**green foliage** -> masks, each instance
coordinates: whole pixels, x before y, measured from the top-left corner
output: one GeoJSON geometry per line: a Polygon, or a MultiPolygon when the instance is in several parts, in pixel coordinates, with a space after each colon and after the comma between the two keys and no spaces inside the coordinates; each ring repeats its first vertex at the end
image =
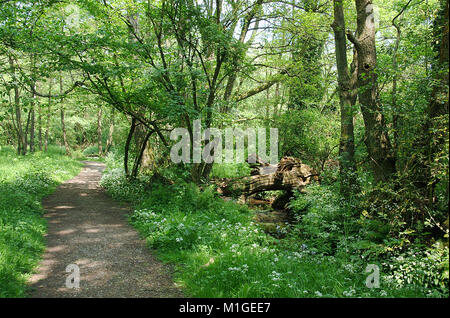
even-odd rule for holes
{"type": "Polygon", "coordinates": [[[123,171],[123,168],[115,168],[108,171],[108,173],[103,176],[101,180],[100,185],[105,188],[110,195],[114,198],[120,200],[127,200],[131,201],[140,200],[145,193],[144,183],[139,180],[128,180],[123,171]]]}
{"type": "Polygon", "coordinates": [[[348,252],[358,250],[352,246],[357,238],[357,220],[351,221],[350,213],[339,208],[339,197],[332,187],[311,186],[307,195],[299,194],[292,204],[299,223],[292,228],[285,239],[276,239],[266,234],[253,220],[253,213],[244,206],[218,198],[214,188],[208,186],[201,191],[196,185],[179,181],[172,185],[156,183],[148,184],[148,179],[142,178],[130,183],[118,170],[111,170],[103,176],[102,183],[114,197],[133,202],[136,208],[129,220],[147,241],[150,248],[155,249],[162,260],[176,264],[176,282],[185,287],[188,295],[197,297],[425,297],[430,290],[410,283],[398,288],[387,279],[382,281],[382,289],[370,289],[365,286],[365,267],[368,262],[356,253],[350,258],[348,252]]]}
{"type": "MultiPolygon", "coordinates": [[[[440,83],[438,73],[448,76],[448,64],[439,65],[437,57],[444,21],[444,1],[375,1],[377,103],[386,121],[385,126],[396,161],[396,174],[387,181],[375,185],[365,139],[366,125],[356,104],[354,111],[356,175],[362,192],[353,197],[341,197],[337,185],[340,178],[339,153],[340,116],[331,23],[333,13],[332,2],[306,0],[296,7],[284,2],[269,2],[259,5],[255,2],[212,1],[211,6],[189,1],[170,1],[156,2],[77,0],[79,23],[70,25],[65,1],[24,1],[18,7],[14,1],[4,1],[0,9],[0,52],[3,83],[0,87],[0,144],[18,145],[18,123],[27,131],[48,128],[48,143],[62,143],[63,135],[60,111],[64,109],[66,134],[74,160],[98,154],[98,139],[105,147],[110,128],[114,127],[112,150],[105,159],[109,167],[101,183],[114,198],[135,202],[137,210],[130,219],[163,258],[181,264],[178,277],[194,296],[281,296],[292,297],[337,296],[354,297],[437,296],[448,295],[448,244],[432,245],[437,241],[448,240],[449,150],[448,109],[435,113],[429,105],[448,106],[448,83],[440,83]],[[210,121],[212,126],[275,127],[279,129],[279,156],[295,156],[321,173],[321,185],[313,185],[304,193],[297,193],[290,205],[296,224],[286,227],[286,239],[276,240],[263,234],[251,220],[252,214],[244,208],[218,199],[212,187],[199,188],[189,182],[189,165],[169,166],[160,163],[167,153],[165,145],[171,128],[188,126],[197,118],[210,121]],[[161,128],[150,139],[148,153],[151,162],[138,179],[128,180],[123,173],[123,150],[129,127],[129,114],[138,114],[140,124],[130,146],[130,167],[140,146],[138,142],[149,128],[161,128]],[[383,292],[369,291],[362,285],[364,265],[369,261],[382,264],[387,286],[383,292]],[[80,74],[90,77],[62,99],[33,97],[26,88],[35,83],[40,92],[65,90],[75,81],[82,81],[80,74]],[[103,130],[98,134],[97,116],[99,109],[105,110],[100,120],[103,130]],[[134,15],[139,17],[137,29],[130,28],[129,21],[134,15]],[[392,20],[395,16],[401,32],[399,40],[392,20]],[[36,123],[31,125],[31,105],[35,106],[36,123]],[[238,98],[252,92],[259,92],[239,102],[238,98]],[[272,27],[266,28],[257,23],[262,19],[272,27]],[[216,261],[212,265],[202,267],[211,257],[216,261]],[[15,71],[8,63],[13,56],[15,71]],[[222,10],[216,10],[216,3],[223,4],[222,10]],[[19,96],[14,95],[14,87],[19,87],[19,96]],[[61,76],[62,88],[56,81],[61,76]]],[[[17,159],[14,149],[0,147],[1,207],[23,203],[27,211],[38,211],[37,198],[67,176],[65,164],[61,165],[64,147],[50,147],[49,152],[17,159]]],[[[214,164],[210,177],[216,178],[237,178],[250,174],[248,164],[214,164]]],[[[356,30],[356,10],[352,1],[343,1],[345,17],[349,30],[356,30]]],[[[33,213],[29,222],[30,241],[39,240],[43,228],[33,213]]],[[[29,214],[5,210],[17,217],[4,224],[13,228],[29,214]]],[[[0,283],[12,282],[9,289],[21,294],[20,283],[0,275],[0,283]]],[[[0,263],[0,274],[14,276],[14,266],[9,269],[0,263]]]]}
{"type": "Polygon", "coordinates": [[[314,184],[307,188],[306,193],[296,193],[295,198],[289,203],[297,223],[291,227],[290,237],[299,247],[306,242],[310,249],[322,254],[331,255],[348,252],[352,243],[357,238],[359,238],[357,220],[355,216],[354,207],[348,202],[342,202],[336,183],[330,186],[314,184]]]}
{"type": "Polygon", "coordinates": [[[90,146],[86,148],[83,151],[83,155],[88,156],[98,155],[99,154],[99,150],[98,146],[90,146]]]}
{"type": "Polygon", "coordinates": [[[211,177],[222,178],[238,178],[242,177],[247,176],[250,174],[251,169],[248,164],[249,163],[243,162],[245,163],[236,164],[232,163],[226,164],[214,164],[211,173],[211,177]]]}
{"type": "Polygon", "coordinates": [[[428,289],[427,296],[436,297],[448,296],[449,284],[449,249],[441,243],[436,243],[435,245],[424,250],[422,246],[414,246],[403,253],[396,253],[383,262],[382,265],[387,273],[386,279],[397,286],[404,286],[408,284],[413,284],[418,286],[422,286],[428,289]]]}
{"type": "Polygon", "coordinates": [[[37,264],[45,247],[43,237],[46,231],[46,224],[42,216],[41,199],[52,192],[57,184],[77,174],[80,170],[81,164],[69,158],[62,156],[59,149],[52,146],[48,154],[38,153],[24,157],[17,157],[14,150],[9,147],[1,147],[0,152],[0,297],[26,297],[26,280],[37,264]]]}
{"type": "MultiPolygon", "coordinates": [[[[297,194],[290,204],[297,221],[290,230],[288,240],[290,245],[295,245],[299,248],[306,247],[314,252],[348,259],[350,263],[360,264],[363,262],[381,264],[383,283],[393,289],[399,289],[406,288],[428,297],[442,297],[448,295],[448,246],[441,243],[430,247],[424,244],[427,234],[424,228],[417,230],[418,235],[412,230],[404,227],[405,222],[399,223],[398,211],[394,205],[389,215],[383,214],[382,210],[373,207],[373,211],[380,211],[376,217],[363,210],[359,217],[354,207],[340,200],[337,190],[330,186],[313,185],[308,187],[306,194],[297,194]]],[[[392,202],[391,197],[386,197],[386,202],[392,202]]],[[[362,197],[363,202],[355,206],[361,206],[366,198],[362,197]]],[[[376,207],[376,202],[372,201],[376,207]]]]}
{"type": "Polygon", "coordinates": [[[324,161],[337,154],[339,141],[339,123],[335,118],[333,114],[324,114],[319,110],[312,108],[303,110],[292,110],[280,116],[277,120],[276,126],[279,127],[280,145],[280,152],[285,155],[295,156],[316,167],[321,167],[324,161]]]}

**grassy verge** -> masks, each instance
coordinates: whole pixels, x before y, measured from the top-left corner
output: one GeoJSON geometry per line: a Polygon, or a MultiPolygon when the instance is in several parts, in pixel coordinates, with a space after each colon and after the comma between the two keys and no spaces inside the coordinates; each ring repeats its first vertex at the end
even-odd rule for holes
{"type": "Polygon", "coordinates": [[[332,197],[313,195],[308,204],[312,209],[308,216],[283,239],[276,239],[265,234],[252,220],[253,213],[244,206],[218,198],[213,188],[200,190],[194,185],[177,180],[174,185],[151,184],[145,178],[129,183],[118,168],[111,169],[104,175],[101,183],[114,198],[135,203],[135,210],[129,220],[146,239],[150,248],[154,249],[161,260],[176,264],[176,282],[185,288],[187,295],[194,297],[415,297],[446,296],[440,292],[419,284],[395,284],[396,276],[382,274],[380,288],[366,288],[366,280],[369,274],[364,271],[370,261],[343,241],[351,242],[356,239],[345,234],[345,227],[334,229],[339,247],[335,253],[331,254],[317,246],[321,242],[334,242],[332,227],[342,224],[335,221],[336,205],[332,197]],[[304,239],[297,230],[308,230],[312,240],[304,239]]]}
{"type": "Polygon", "coordinates": [[[43,237],[46,231],[46,223],[42,216],[41,199],[52,192],[58,184],[78,174],[82,166],[80,162],[64,156],[60,149],[52,146],[47,153],[39,152],[25,156],[17,156],[12,148],[6,147],[0,147],[0,297],[26,297],[26,280],[37,264],[45,248],[43,237]]]}

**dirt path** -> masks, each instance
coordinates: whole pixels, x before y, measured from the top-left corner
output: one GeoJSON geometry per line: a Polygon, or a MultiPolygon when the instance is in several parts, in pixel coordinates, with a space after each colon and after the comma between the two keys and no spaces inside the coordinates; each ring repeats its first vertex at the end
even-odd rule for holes
{"type": "Polygon", "coordinates": [[[130,212],[130,208],[113,200],[105,194],[98,184],[105,164],[94,162],[85,162],[85,167],[78,176],[64,183],[51,195],[42,202],[46,212],[45,217],[48,221],[47,247],[37,272],[30,278],[31,297],[181,297],[182,293],[174,284],[171,278],[171,268],[157,261],[135,230],[127,223],[126,214],[130,212]],[[77,264],[80,270],[80,288],[66,288],[66,278],[71,274],[65,271],[68,264],[77,264]]]}

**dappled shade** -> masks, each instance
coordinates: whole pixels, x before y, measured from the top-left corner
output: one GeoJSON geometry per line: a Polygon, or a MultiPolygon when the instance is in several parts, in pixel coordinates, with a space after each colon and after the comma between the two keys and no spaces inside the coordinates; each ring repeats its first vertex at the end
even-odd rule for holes
{"type": "Polygon", "coordinates": [[[181,294],[173,284],[167,267],[157,261],[132,227],[128,225],[126,217],[130,210],[128,206],[114,201],[105,194],[98,184],[104,164],[85,161],[86,166],[79,175],[63,184],[51,195],[44,200],[43,204],[46,211],[45,217],[48,221],[47,248],[36,274],[31,277],[30,282],[33,297],[174,297],[181,294]],[[71,274],[64,271],[69,264],[77,264],[80,269],[80,289],[71,289],[66,287],[66,278],[71,274]]]}

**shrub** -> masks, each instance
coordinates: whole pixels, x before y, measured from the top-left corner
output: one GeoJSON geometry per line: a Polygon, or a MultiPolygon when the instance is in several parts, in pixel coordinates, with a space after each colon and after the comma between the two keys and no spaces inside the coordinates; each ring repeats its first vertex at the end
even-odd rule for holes
{"type": "Polygon", "coordinates": [[[382,263],[383,267],[387,274],[386,279],[396,286],[401,287],[410,284],[421,286],[428,289],[427,295],[433,297],[443,297],[448,296],[449,276],[449,250],[443,244],[437,243],[433,247],[425,249],[414,246],[406,251],[401,253],[396,253],[392,256],[382,263]]]}

